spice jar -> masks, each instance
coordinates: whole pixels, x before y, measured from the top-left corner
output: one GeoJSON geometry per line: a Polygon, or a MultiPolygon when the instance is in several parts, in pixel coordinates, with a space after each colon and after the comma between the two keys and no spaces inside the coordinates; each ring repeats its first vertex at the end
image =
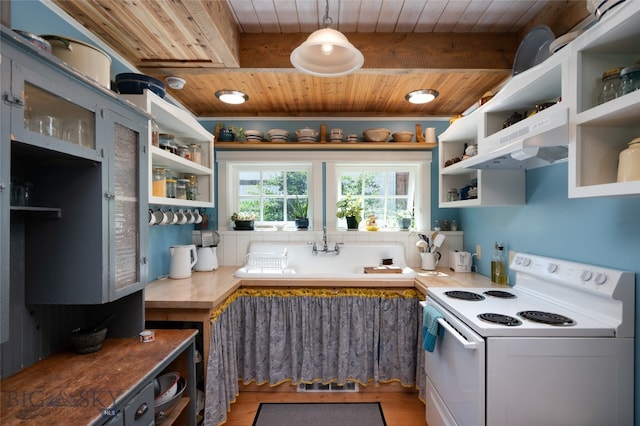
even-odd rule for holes
{"type": "Polygon", "coordinates": [[[187,200],[197,200],[198,198],[197,187],[197,176],[192,174],[188,175],[184,175],[184,178],[189,180],[186,187],[187,195],[187,200]]]}
{"type": "Polygon", "coordinates": [[[623,69],[620,67],[616,67],[605,71],[602,76],[602,87],[600,95],[598,99],[598,103],[601,104],[616,98],[618,95],[620,79],[620,71],[623,69]]]}
{"type": "Polygon", "coordinates": [[[152,195],[156,197],[166,197],[166,169],[162,168],[154,168],[153,172],[152,195]]]}
{"type": "Polygon", "coordinates": [[[177,179],[176,188],[176,199],[180,199],[185,200],[187,199],[187,185],[190,181],[187,179],[177,179]]]}
{"type": "Polygon", "coordinates": [[[620,78],[619,91],[618,96],[630,93],[636,90],[640,89],[640,64],[636,64],[622,69],[620,72],[620,78]]]}

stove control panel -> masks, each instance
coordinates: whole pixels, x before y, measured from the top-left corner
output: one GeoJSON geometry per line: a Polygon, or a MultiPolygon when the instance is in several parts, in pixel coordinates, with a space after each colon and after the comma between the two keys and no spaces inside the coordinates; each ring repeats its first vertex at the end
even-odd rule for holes
{"type": "Polygon", "coordinates": [[[598,266],[574,262],[561,259],[556,259],[524,253],[517,253],[514,257],[510,267],[514,271],[523,277],[516,276],[516,285],[521,281],[539,280],[550,281],[563,285],[576,287],[607,294],[611,297],[616,292],[622,291],[619,287],[622,282],[631,282],[623,285],[634,288],[635,274],[631,272],[626,272],[598,266]]]}

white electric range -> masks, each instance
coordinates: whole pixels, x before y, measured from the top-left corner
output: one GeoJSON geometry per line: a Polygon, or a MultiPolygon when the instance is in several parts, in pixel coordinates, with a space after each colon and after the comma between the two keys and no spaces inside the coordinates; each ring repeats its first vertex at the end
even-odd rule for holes
{"type": "Polygon", "coordinates": [[[517,273],[513,288],[450,288],[430,287],[426,303],[444,315],[438,321],[443,334],[437,338],[434,352],[425,352],[425,368],[427,373],[426,410],[427,423],[431,426],[446,425],[582,425],[627,425],[633,423],[634,324],[635,318],[635,273],[523,253],[518,253],[509,268],[517,273]]]}

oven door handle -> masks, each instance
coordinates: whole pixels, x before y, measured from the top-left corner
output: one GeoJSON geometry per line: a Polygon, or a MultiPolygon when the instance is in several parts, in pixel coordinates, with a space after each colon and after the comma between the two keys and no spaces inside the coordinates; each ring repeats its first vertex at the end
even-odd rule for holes
{"type": "Polygon", "coordinates": [[[467,340],[454,328],[443,318],[438,318],[438,323],[454,337],[455,337],[462,346],[466,349],[475,350],[477,347],[477,342],[471,342],[467,340]]]}

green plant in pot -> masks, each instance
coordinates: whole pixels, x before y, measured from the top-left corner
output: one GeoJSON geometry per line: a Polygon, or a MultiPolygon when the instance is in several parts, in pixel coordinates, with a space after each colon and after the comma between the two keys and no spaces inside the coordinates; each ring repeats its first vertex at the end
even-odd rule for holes
{"type": "Polygon", "coordinates": [[[240,140],[244,138],[244,129],[241,127],[232,124],[228,126],[225,125],[225,123],[219,123],[216,125],[216,129],[218,136],[218,140],[222,142],[229,141],[240,140]]]}
{"type": "Polygon", "coordinates": [[[245,212],[239,212],[241,213],[234,212],[231,217],[231,219],[234,223],[234,230],[253,230],[254,228],[255,215],[253,213],[245,212]]]}
{"type": "Polygon", "coordinates": [[[407,211],[400,212],[398,215],[398,224],[399,228],[403,230],[407,230],[411,228],[413,220],[413,216],[412,212],[407,210],[407,211]]]}
{"type": "Polygon", "coordinates": [[[345,218],[347,222],[347,229],[358,229],[359,224],[362,220],[362,215],[363,209],[361,199],[352,196],[352,195],[348,195],[336,203],[337,211],[336,216],[339,218],[345,218]]]}
{"type": "Polygon", "coordinates": [[[297,196],[293,202],[292,207],[292,213],[295,220],[295,224],[297,229],[308,229],[309,224],[308,213],[308,200],[300,200],[297,196]]]}

